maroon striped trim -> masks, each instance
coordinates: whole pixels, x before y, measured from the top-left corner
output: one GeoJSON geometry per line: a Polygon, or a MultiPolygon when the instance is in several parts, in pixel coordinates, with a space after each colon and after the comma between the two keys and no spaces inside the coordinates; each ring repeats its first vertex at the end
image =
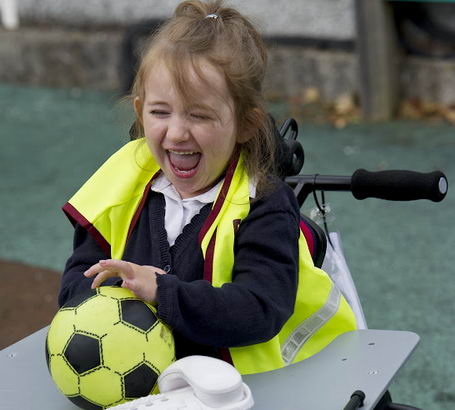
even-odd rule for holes
{"type": "Polygon", "coordinates": [[[235,235],[238,231],[240,227],[241,221],[242,223],[241,219],[236,219],[233,221],[233,225],[234,233],[235,235]]]}
{"type": "Polygon", "coordinates": [[[216,229],[209,243],[206,253],[204,261],[204,266],[203,279],[208,281],[212,284],[213,274],[213,265],[214,251],[216,239],[216,229]]]}
{"type": "MultiPolygon", "coordinates": [[[[216,229],[209,243],[206,253],[204,263],[204,268],[203,279],[208,281],[212,284],[213,274],[213,262],[214,250],[216,239],[216,229]]],[[[220,354],[220,359],[225,361],[230,364],[234,366],[232,358],[230,352],[228,348],[222,348],[218,350],[220,354]]]]}
{"type": "Polygon", "coordinates": [[[221,209],[228,192],[232,179],[240,157],[240,152],[237,151],[234,156],[227,170],[225,178],[219,195],[212,209],[200,231],[198,237],[199,243],[201,244],[205,236],[218,215],[221,209]]]}
{"type": "Polygon", "coordinates": [[[72,224],[74,225],[77,223],[87,230],[88,233],[96,240],[108,257],[112,256],[111,255],[111,246],[98,230],[94,227],[92,223],[87,220],[81,213],[68,202],[62,207],[63,211],[67,216],[72,224]]]}
{"type": "MultiPolygon", "coordinates": [[[[217,199],[210,213],[200,231],[198,237],[199,243],[201,244],[205,236],[218,215],[221,209],[228,192],[232,179],[240,157],[240,152],[236,152],[227,170],[224,181],[217,199]]],[[[216,240],[216,228],[208,245],[204,261],[204,268],[203,279],[212,283],[213,275],[213,265],[214,251],[216,240]]],[[[220,348],[220,358],[230,364],[234,366],[230,352],[228,348],[220,348]]]]}
{"type": "Polygon", "coordinates": [[[159,176],[160,172],[160,170],[155,173],[151,179],[145,187],[142,198],[136,211],[131,221],[128,232],[127,237],[127,241],[128,241],[131,235],[143,209],[145,205],[147,199],[150,192],[150,188],[154,180],[159,176]]]}
{"type": "Polygon", "coordinates": [[[222,348],[219,350],[220,354],[220,358],[233,366],[235,366],[234,365],[230,351],[228,348],[222,348]]]}
{"type": "Polygon", "coordinates": [[[311,255],[314,259],[315,243],[315,239],[312,231],[308,226],[302,219],[300,222],[300,228],[306,240],[311,255]]]}

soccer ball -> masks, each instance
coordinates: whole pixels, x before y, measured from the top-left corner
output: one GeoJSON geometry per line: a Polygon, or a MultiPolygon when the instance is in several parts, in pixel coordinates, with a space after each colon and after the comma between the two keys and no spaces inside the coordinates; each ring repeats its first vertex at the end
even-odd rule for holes
{"type": "Polygon", "coordinates": [[[157,318],[155,308],[139,299],[130,291],[121,287],[103,286],[79,294],[69,301],[58,311],[49,328],[46,343],[46,358],[50,374],[58,388],[75,404],[84,409],[102,409],[157,392],[157,378],[175,359],[174,340],[170,329],[157,318]]]}

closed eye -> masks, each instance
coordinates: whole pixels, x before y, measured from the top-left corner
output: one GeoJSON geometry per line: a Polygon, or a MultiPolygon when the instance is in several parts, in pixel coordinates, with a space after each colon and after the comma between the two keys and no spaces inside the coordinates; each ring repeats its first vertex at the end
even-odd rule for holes
{"type": "Polygon", "coordinates": [[[169,114],[169,112],[165,110],[151,110],[150,113],[151,115],[156,116],[165,116],[169,114]]]}
{"type": "Polygon", "coordinates": [[[202,113],[191,113],[190,116],[195,119],[198,120],[209,120],[212,118],[207,115],[202,113]]]}

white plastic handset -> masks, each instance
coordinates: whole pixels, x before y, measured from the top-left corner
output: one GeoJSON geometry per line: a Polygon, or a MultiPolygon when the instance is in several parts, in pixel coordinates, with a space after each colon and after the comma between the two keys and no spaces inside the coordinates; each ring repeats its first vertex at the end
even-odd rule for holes
{"type": "Polygon", "coordinates": [[[158,378],[158,384],[160,392],[164,394],[170,391],[186,387],[191,387],[196,397],[208,407],[220,408],[232,403],[240,402],[244,399],[245,393],[244,385],[238,371],[232,366],[221,360],[208,357],[195,355],[186,357],[175,362],[168,367],[158,378]]]}
{"type": "Polygon", "coordinates": [[[234,367],[221,360],[203,356],[190,356],[179,360],[168,367],[158,378],[158,386],[161,394],[143,397],[111,408],[117,410],[147,410],[151,407],[157,410],[174,410],[178,409],[191,410],[245,410],[253,407],[254,401],[249,387],[243,382],[239,373],[234,367]]]}

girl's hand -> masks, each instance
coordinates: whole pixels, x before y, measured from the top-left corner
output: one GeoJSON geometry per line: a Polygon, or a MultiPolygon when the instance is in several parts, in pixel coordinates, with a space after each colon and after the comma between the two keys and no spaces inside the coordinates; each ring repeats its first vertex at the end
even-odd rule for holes
{"type": "Polygon", "coordinates": [[[107,260],[101,260],[84,272],[84,276],[89,278],[94,277],[92,285],[92,289],[97,287],[108,278],[115,277],[119,277],[123,280],[122,287],[129,289],[139,298],[149,303],[156,304],[156,299],[157,287],[156,274],[167,274],[164,270],[151,266],[143,266],[120,260],[111,259],[107,260]]]}

